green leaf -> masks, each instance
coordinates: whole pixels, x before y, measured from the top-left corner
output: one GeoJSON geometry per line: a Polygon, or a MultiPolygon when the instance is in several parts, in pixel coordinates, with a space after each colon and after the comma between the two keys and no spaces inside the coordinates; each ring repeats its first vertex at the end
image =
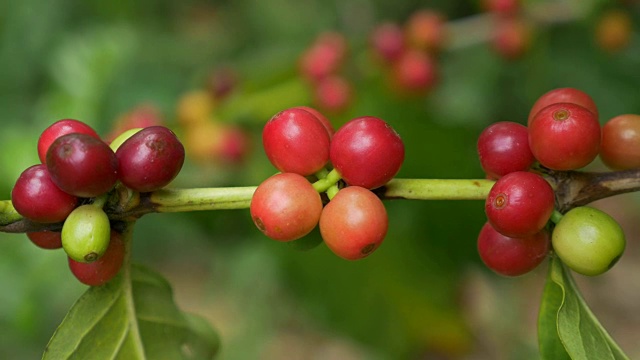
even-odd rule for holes
{"type": "Polygon", "coordinates": [[[538,325],[539,342],[542,359],[591,359],[595,360],[614,359],[629,359],[627,357],[596,318],[582,297],[569,271],[558,258],[554,257],[551,262],[551,266],[543,294],[538,325]]]}
{"type": "Polygon", "coordinates": [[[167,281],[158,274],[145,268],[134,265],[103,286],[89,288],[76,302],[54,334],[43,354],[43,359],[124,359],[128,360],[145,359],[211,359],[218,350],[219,341],[216,333],[204,320],[181,312],[174,303],[171,288],[167,281]]]}

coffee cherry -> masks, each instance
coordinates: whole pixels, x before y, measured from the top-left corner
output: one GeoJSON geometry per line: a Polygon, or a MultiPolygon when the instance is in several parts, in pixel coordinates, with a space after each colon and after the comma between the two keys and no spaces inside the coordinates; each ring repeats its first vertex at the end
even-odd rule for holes
{"type": "Polygon", "coordinates": [[[624,234],[619,224],[610,216],[604,212],[590,207],[577,207],[566,213],[556,225],[552,235],[552,244],[555,252],[562,261],[573,270],[584,275],[593,276],[601,274],[607,271],[617,262],[624,252],[626,242],[624,234]]]}
{"type": "Polygon", "coordinates": [[[514,122],[508,122],[507,121],[494,123],[483,130],[478,139],[477,147],[480,161],[482,168],[489,177],[497,179],[511,172],[527,170],[535,161],[530,149],[528,139],[528,131],[525,126],[514,122]]]}
{"type": "Polygon", "coordinates": [[[439,52],[443,46],[446,39],[446,33],[445,26],[446,20],[443,14],[437,11],[424,9],[414,12],[407,21],[405,25],[405,31],[407,40],[411,47],[433,53],[439,52]]]}
{"type": "Polygon", "coordinates": [[[58,138],[64,135],[74,133],[80,133],[88,135],[97,139],[101,138],[92,127],[80,121],[72,119],[63,119],[57,121],[44,130],[41,134],[38,140],[37,146],[39,158],[42,164],[46,163],[47,152],[52,143],[58,138]]]}
{"type": "Polygon", "coordinates": [[[300,58],[299,65],[301,74],[308,80],[314,83],[319,81],[331,75],[336,74],[342,65],[346,55],[347,45],[346,40],[342,34],[335,32],[327,32],[321,34],[309,48],[304,51],[300,58]]]}
{"type": "Polygon", "coordinates": [[[344,77],[337,75],[331,75],[319,80],[315,87],[314,100],[318,107],[332,113],[338,113],[344,111],[349,106],[352,101],[353,95],[352,85],[344,77]]]}
{"type": "Polygon", "coordinates": [[[58,249],[62,247],[61,233],[56,231],[41,231],[37,232],[27,232],[26,234],[29,239],[37,246],[44,249],[58,249]]]}
{"type": "Polygon", "coordinates": [[[380,246],[385,237],[388,227],[388,217],[383,203],[372,191],[356,186],[349,186],[339,191],[325,207],[320,218],[319,224],[321,235],[328,248],[338,256],[348,260],[355,260],[363,258],[369,255],[380,246]]]}
{"type": "Polygon", "coordinates": [[[636,168],[640,168],[640,115],[630,114],[623,114],[615,117],[609,120],[602,128],[602,141],[600,151],[600,156],[603,162],[611,169],[618,170],[636,168]]]}
{"type": "Polygon", "coordinates": [[[85,134],[74,133],[65,135],[55,140],[50,147],[47,156],[47,168],[53,181],[59,188],[68,193],[80,197],[93,197],[101,195],[109,191],[118,179],[117,169],[118,165],[115,154],[107,144],[100,140],[85,134]]]}
{"type": "Polygon", "coordinates": [[[282,111],[273,116],[264,126],[262,136],[265,152],[271,163],[282,172],[292,172],[305,176],[313,174],[324,167],[329,158],[329,149],[330,137],[325,127],[318,118],[309,112],[299,108],[291,108],[282,111]]]}
{"type": "Polygon", "coordinates": [[[492,42],[493,49],[504,58],[508,60],[513,60],[519,58],[527,52],[531,44],[531,27],[525,20],[518,17],[504,17],[497,19],[493,35],[492,42]]]}
{"type": "Polygon", "coordinates": [[[206,91],[192,91],[182,95],[178,102],[176,113],[178,122],[183,126],[189,128],[200,125],[207,122],[214,108],[214,102],[210,94],[206,91]]]}
{"type": "Polygon", "coordinates": [[[121,235],[115,231],[111,231],[109,244],[104,254],[96,261],[89,263],[75,261],[70,256],[68,259],[69,268],[75,277],[84,284],[91,286],[99,286],[104,284],[116,276],[121,268],[124,261],[125,249],[125,245],[121,235]]]}
{"type": "Polygon", "coordinates": [[[253,195],[250,206],[250,211],[252,218],[258,229],[271,239],[282,241],[289,241],[298,239],[306,235],[313,230],[318,223],[322,209],[322,202],[320,196],[307,179],[300,175],[293,173],[281,173],[268,178],[259,185],[253,195]]]}
{"type": "Polygon", "coordinates": [[[628,46],[632,38],[633,32],[633,19],[627,11],[614,9],[603,12],[597,22],[595,32],[595,41],[600,48],[611,53],[623,50],[628,46]]]}
{"type": "Polygon", "coordinates": [[[370,116],[366,116],[353,119],[341,127],[335,134],[331,142],[330,160],[345,181],[350,185],[373,189],[384,185],[398,173],[404,159],[404,145],[399,135],[389,124],[378,118],[370,116]]]}
{"type": "Polygon", "coordinates": [[[376,27],[371,35],[370,41],[375,57],[388,64],[392,63],[401,56],[405,49],[405,37],[402,29],[396,24],[389,22],[385,22],[376,27]]]}
{"type": "Polygon", "coordinates": [[[118,135],[111,141],[109,145],[112,150],[112,151],[116,152],[119,147],[128,139],[133,135],[143,129],[141,128],[133,128],[125,131],[118,135]]]}
{"type": "Polygon", "coordinates": [[[47,223],[54,223],[64,221],[77,205],[78,201],[77,197],[69,194],[65,192],[55,185],[45,165],[39,164],[30,167],[23,171],[13,187],[11,195],[13,205],[17,212],[24,217],[36,222],[47,223]]]}
{"type": "Polygon", "coordinates": [[[510,16],[516,14],[520,8],[520,0],[482,0],[482,6],[484,10],[502,16],[510,16]]]}
{"type": "Polygon", "coordinates": [[[105,212],[100,208],[90,204],[77,207],[67,218],[63,225],[61,235],[63,248],[69,257],[76,261],[89,263],[95,261],[103,255],[108,247],[110,236],[110,224],[109,219],[105,212]]]}
{"type": "Polygon", "coordinates": [[[435,85],[438,79],[437,76],[436,64],[431,56],[415,49],[409,49],[403,53],[393,65],[391,75],[391,79],[393,86],[397,88],[400,93],[421,93],[430,89],[435,85]]]}
{"type": "Polygon", "coordinates": [[[481,259],[485,265],[496,273],[507,276],[519,276],[528,273],[537,267],[546,257],[550,250],[550,239],[547,231],[543,230],[529,237],[521,238],[515,238],[506,236],[501,234],[497,231],[487,221],[480,232],[477,245],[479,254],[481,259]]]}
{"type": "Polygon", "coordinates": [[[529,125],[529,142],[533,155],[543,166],[556,170],[573,170],[586,166],[598,155],[601,139],[601,128],[596,116],[584,107],[569,103],[557,103],[546,107],[536,114],[529,125]]]}
{"type": "Polygon", "coordinates": [[[518,171],[506,175],[497,180],[488,194],[485,204],[485,211],[490,223],[497,231],[506,236],[520,238],[532,236],[544,228],[553,211],[555,198],[553,189],[541,176],[530,172],[518,171]]]}
{"type": "Polygon", "coordinates": [[[557,103],[570,103],[579,105],[592,112],[598,120],[598,109],[593,99],[586,93],[580,90],[573,88],[558,88],[547,92],[538,98],[531,109],[528,118],[528,125],[530,124],[533,118],[539,111],[548,106],[557,103]]]}
{"type": "Polygon", "coordinates": [[[174,133],[168,128],[161,126],[152,126],[143,129],[133,135],[123,143],[116,152],[118,163],[118,173],[120,181],[126,186],[135,191],[142,192],[148,192],[160,189],[169,184],[178,174],[183,166],[185,155],[184,147],[174,133]]]}

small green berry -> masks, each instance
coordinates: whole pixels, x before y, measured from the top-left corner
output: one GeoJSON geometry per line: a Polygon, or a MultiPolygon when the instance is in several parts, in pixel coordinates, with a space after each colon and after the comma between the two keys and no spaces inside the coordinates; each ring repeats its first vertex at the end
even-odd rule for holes
{"type": "Polygon", "coordinates": [[[95,261],[104,254],[109,244],[110,238],[110,225],[108,217],[102,208],[89,204],[80,206],[73,210],[64,222],[61,234],[63,248],[69,257],[76,261],[87,263],[95,261]]]}

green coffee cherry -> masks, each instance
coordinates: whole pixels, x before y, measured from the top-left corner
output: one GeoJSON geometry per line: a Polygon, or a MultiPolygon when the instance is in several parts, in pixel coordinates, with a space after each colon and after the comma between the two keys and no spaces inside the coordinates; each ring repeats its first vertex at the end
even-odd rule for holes
{"type": "Polygon", "coordinates": [[[144,128],[133,128],[128,130],[127,130],[118,135],[109,145],[111,149],[115,152],[120,146],[123,143],[132,136],[144,128]]]}
{"type": "Polygon", "coordinates": [[[69,257],[76,261],[88,263],[96,260],[104,254],[108,246],[110,239],[110,225],[108,217],[101,207],[89,204],[80,206],[74,209],[64,222],[61,234],[63,248],[69,257]]]}
{"type": "Polygon", "coordinates": [[[618,260],[624,252],[626,242],[624,234],[619,224],[609,215],[599,210],[588,207],[578,207],[567,212],[557,224],[552,235],[552,245],[555,252],[562,261],[573,270],[581,274],[591,276],[602,274],[611,268],[618,260]]]}

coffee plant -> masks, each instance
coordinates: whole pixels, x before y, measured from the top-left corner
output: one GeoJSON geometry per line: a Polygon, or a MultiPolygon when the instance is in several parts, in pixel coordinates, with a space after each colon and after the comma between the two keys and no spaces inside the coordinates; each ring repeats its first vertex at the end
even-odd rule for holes
{"type": "MultiPolygon", "coordinates": [[[[4,240],[0,280],[7,295],[0,296],[1,358],[86,359],[336,358],[464,359],[469,358],[628,359],[640,354],[636,342],[624,335],[634,318],[636,242],[633,211],[640,184],[640,114],[636,79],[628,74],[639,65],[636,22],[639,6],[635,1],[540,1],[486,0],[420,3],[348,2],[273,3],[213,4],[198,1],[176,4],[164,1],[156,24],[132,21],[126,26],[105,22],[80,32],[65,32],[43,21],[32,27],[34,46],[45,52],[44,38],[52,41],[51,57],[37,74],[6,76],[14,91],[6,96],[8,120],[27,114],[39,120],[7,122],[0,144],[8,149],[0,156],[5,200],[0,200],[0,239],[4,240]],[[46,78],[50,84],[41,97],[28,95],[46,78]],[[606,311],[605,299],[622,308],[612,315],[606,311]],[[218,309],[205,293],[217,296],[218,309]],[[32,86],[21,94],[20,81],[32,86]],[[158,23],[175,27],[169,34],[158,23]]],[[[73,28],[82,13],[109,15],[102,5],[84,5],[88,8],[64,15],[51,4],[37,12],[73,28]]],[[[27,45],[6,61],[8,69],[35,57],[27,45]]],[[[148,12],[151,5],[120,4],[124,19],[148,12]]],[[[14,2],[5,7],[33,21],[30,2],[14,2]]],[[[9,39],[22,28],[5,15],[2,32],[9,39]]]]}

